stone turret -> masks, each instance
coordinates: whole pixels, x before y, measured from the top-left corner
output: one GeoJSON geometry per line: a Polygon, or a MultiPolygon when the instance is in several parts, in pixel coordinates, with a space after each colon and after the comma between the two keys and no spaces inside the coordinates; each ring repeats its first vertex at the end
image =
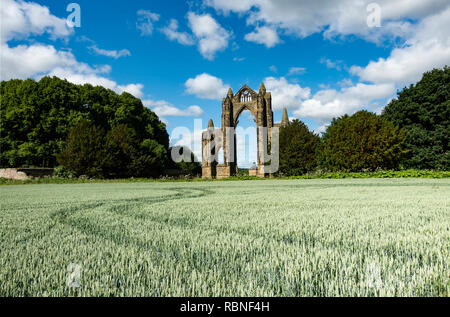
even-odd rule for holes
{"type": "Polygon", "coordinates": [[[261,85],[259,91],[262,97],[264,97],[266,93],[266,89],[264,83],[261,83],[261,85]]]}
{"type": "Polygon", "coordinates": [[[227,95],[228,97],[233,98],[233,94],[234,96],[232,89],[233,88],[229,88],[227,95]]]}
{"type": "Polygon", "coordinates": [[[216,172],[216,167],[217,163],[213,159],[215,155],[215,148],[212,148],[211,143],[213,139],[215,130],[214,128],[214,124],[211,118],[208,123],[208,129],[202,133],[202,174],[203,178],[211,179],[215,178],[216,172]]]}
{"type": "Polygon", "coordinates": [[[285,109],[284,107],[283,112],[281,124],[281,127],[287,127],[285,126],[289,125],[289,119],[287,111],[286,107],[285,109]]]}

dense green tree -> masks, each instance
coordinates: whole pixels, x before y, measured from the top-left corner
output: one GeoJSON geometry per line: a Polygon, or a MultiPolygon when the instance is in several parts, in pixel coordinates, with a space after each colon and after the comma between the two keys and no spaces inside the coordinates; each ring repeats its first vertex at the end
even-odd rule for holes
{"type": "Polygon", "coordinates": [[[157,176],[161,174],[166,164],[166,156],[167,152],[164,146],[153,140],[147,139],[140,143],[136,136],[136,132],[131,128],[121,123],[108,132],[106,136],[105,147],[106,153],[105,157],[104,176],[108,178],[143,177],[157,176]]]}
{"type": "Polygon", "coordinates": [[[133,161],[133,175],[137,176],[146,177],[155,177],[160,176],[167,164],[167,152],[166,147],[158,143],[155,140],[147,139],[140,143],[139,154],[133,161]]]}
{"type": "Polygon", "coordinates": [[[0,133],[0,167],[53,167],[57,165],[56,156],[64,150],[69,130],[84,119],[106,133],[116,127],[124,125],[130,128],[134,131],[135,144],[142,155],[137,159],[148,165],[141,167],[141,172],[152,173],[164,166],[169,142],[165,124],[161,122],[155,113],[143,106],[140,100],[127,93],[117,94],[111,90],[100,87],[94,87],[90,85],[75,85],[59,78],[44,77],[39,82],[29,79],[24,81],[20,80],[4,81],[0,83],[1,118],[0,133]]]}
{"type": "Polygon", "coordinates": [[[105,168],[106,162],[105,158],[107,153],[106,149],[104,145],[105,141],[105,132],[100,128],[93,125],[87,120],[82,119],[78,124],[71,128],[67,140],[67,144],[63,152],[57,155],[58,162],[68,170],[72,172],[77,176],[85,175],[89,177],[102,178],[105,173],[105,168]]]}
{"type": "Polygon", "coordinates": [[[400,160],[407,152],[404,145],[407,136],[407,132],[399,128],[389,121],[375,114],[363,110],[358,112],[351,116],[345,115],[339,118],[333,119],[323,136],[319,157],[321,167],[333,171],[354,171],[354,172],[367,170],[372,171],[378,169],[390,169],[397,168],[400,160]]]}
{"type": "Polygon", "coordinates": [[[136,171],[133,165],[139,154],[139,146],[135,131],[123,124],[120,124],[108,132],[106,137],[105,146],[106,151],[104,172],[106,177],[111,178],[125,178],[131,176],[136,176],[136,171]]]}
{"type": "Polygon", "coordinates": [[[450,68],[446,66],[442,69],[435,69],[424,74],[422,79],[416,84],[404,89],[398,93],[398,97],[390,102],[384,109],[382,116],[403,128],[408,130],[408,137],[406,141],[406,145],[411,151],[403,163],[405,167],[421,169],[433,169],[450,170],[450,154],[449,150],[450,134],[450,68]]]}
{"type": "Polygon", "coordinates": [[[280,165],[279,172],[284,175],[300,175],[315,169],[317,165],[316,152],[320,142],[319,136],[308,130],[308,128],[302,121],[295,119],[287,126],[280,129],[280,165]]]}

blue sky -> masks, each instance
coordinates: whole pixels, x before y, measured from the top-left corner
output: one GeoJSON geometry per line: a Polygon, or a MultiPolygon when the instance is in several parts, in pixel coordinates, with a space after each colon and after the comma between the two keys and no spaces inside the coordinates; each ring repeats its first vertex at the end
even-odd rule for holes
{"type": "MultiPolygon", "coordinates": [[[[268,91],[272,91],[275,120],[280,121],[283,107],[287,107],[290,117],[301,119],[317,132],[322,132],[333,117],[363,109],[379,112],[395,94],[397,90],[418,80],[424,71],[450,64],[450,14],[449,1],[438,0],[424,1],[386,1],[359,1],[354,0],[332,1],[265,0],[143,1],[93,1],[77,0],[80,7],[81,26],[70,28],[66,23],[68,1],[55,0],[35,1],[0,0],[2,5],[1,72],[2,80],[13,78],[39,78],[46,75],[56,75],[77,83],[88,83],[105,86],[119,92],[128,91],[141,99],[166,122],[169,134],[180,125],[193,130],[195,119],[202,119],[205,128],[210,117],[219,126],[221,113],[221,100],[229,86],[236,92],[244,83],[257,90],[263,81],[268,91]]],[[[190,145],[200,141],[191,136],[186,136],[171,142],[190,145]]],[[[240,123],[244,128],[255,125],[249,115],[244,115],[240,123]]],[[[253,158],[249,156],[245,164],[250,164],[253,158]]]]}

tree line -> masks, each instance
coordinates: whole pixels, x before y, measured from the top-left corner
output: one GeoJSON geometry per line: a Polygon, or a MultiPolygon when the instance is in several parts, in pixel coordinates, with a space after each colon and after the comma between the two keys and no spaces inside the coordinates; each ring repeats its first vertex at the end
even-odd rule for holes
{"type": "MultiPolygon", "coordinates": [[[[141,100],[125,92],[120,95],[111,90],[100,86],[84,85],[76,85],[56,77],[43,77],[39,82],[31,79],[3,81],[0,84],[1,111],[0,140],[0,167],[50,167],[63,166],[66,173],[76,176],[84,175],[99,178],[156,177],[162,174],[165,168],[180,168],[169,159],[169,138],[165,125],[154,112],[143,106],[141,100]]],[[[184,164],[181,168],[192,169],[199,166],[193,166],[184,164]]]]}
{"type": "MultiPolygon", "coordinates": [[[[167,169],[180,169],[194,175],[202,173],[200,163],[174,163],[170,157],[169,139],[165,124],[149,109],[143,106],[141,100],[127,93],[118,94],[109,89],[88,85],[76,85],[55,77],[44,77],[37,82],[31,79],[4,81],[0,83],[1,118],[0,133],[0,167],[50,167],[63,166],[64,171],[75,176],[83,175],[100,178],[158,177],[167,169]]],[[[280,175],[299,175],[317,170],[354,172],[393,169],[419,169],[450,170],[449,142],[450,138],[450,67],[428,71],[417,84],[404,88],[384,109],[381,115],[365,111],[333,119],[322,136],[315,134],[300,120],[295,120],[280,130],[280,175]]]]}
{"type": "Polygon", "coordinates": [[[450,170],[450,154],[449,150],[450,134],[450,68],[446,66],[442,69],[435,69],[424,74],[422,79],[417,84],[404,88],[384,109],[381,115],[365,111],[359,111],[351,116],[347,115],[334,119],[321,137],[308,129],[304,123],[298,120],[292,121],[289,126],[281,129],[280,134],[280,175],[298,175],[317,170],[355,172],[394,169],[415,169],[450,170]]]}

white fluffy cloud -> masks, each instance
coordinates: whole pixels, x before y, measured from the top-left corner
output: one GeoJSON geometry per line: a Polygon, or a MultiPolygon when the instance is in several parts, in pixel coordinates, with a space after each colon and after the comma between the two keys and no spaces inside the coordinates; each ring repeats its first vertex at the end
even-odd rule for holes
{"type": "Polygon", "coordinates": [[[6,0],[1,0],[0,12],[1,24],[1,37],[0,42],[4,43],[14,38],[21,39],[28,37],[30,34],[39,35],[46,33],[50,34],[51,38],[60,38],[65,37],[73,33],[73,29],[67,26],[66,20],[50,14],[49,8],[32,2],[6,0]]]}
{"type": "Polygon", "coordinates": [[[331,89],[319,91],[310,99],[304,101],[294,114],[299,116],[313,118],[320,122],[324,122],[334,117],[349,113],[365,108],[379,112],[383,105],[394,96],[397,90],[416,82],[421,78],[423,73],[434,68],[440,68],[446,65],[450,65],[450,29],[443,27],[450,19],[450,8],[438,13],[427,17],[415,26],[415,33],[406,40],[407,44],[403,47],[393,49],[389,57],[371,61],[366,67],[354,66],[349,70],[353,74],[359,76],[360,80],[369,84],[359,83],[353,86],[350,80],[342,81],[343,88],[338,91],[331,89]]]}
{"type": "MultiPolygon", "coordinates": [[[[381,106],[376,100],[384,100],[383,104],[395,94],[396,90],[419,80],[424,72],[450,64],[450,29],[441,27],[450,20],[450,8],[439,13],[426,17],[416,26],[414,35],[409,38],[405,47],[395,48],[387,58],[381,58],[376,61],[371,61],[366,67],[353,66],[350,71],[359,77],[361,81],[369,82],[370,84],[359,83],[352,86],[349,80],[345,81],[343,87],[340,91],[330,89],[319,91],[310,99],[304,101],[294,114],[305,117],[314,118],[321,122],[327,121],[334,117],[353,112],[362,108],[379,111],[381,106]]],[[[337,65],[328,60],[324,60],[330,68],[337,65]]]]}
{"type": "Polygon", "coordinates": [[[160,17],[159,14],[154,13],[147,10],[140,10],[137,12],[138,18],[138,20],[136,24],[136,28],[140,31],[142,37],[143,36],[147,36],[152,35],[153,31],[153,23],[158,21],[160,17]]]}
{"type": "Polygon", "coordinates": [[[403,0],[394,1],[388,0],[379,0],[375,2],[381,6],[382,28],[369,28],[367,24],[367,18],[370,13],[367,9],[368,4],[373,3],[373,0],[345,0],[337,1],[333,0],[311,1],[286,0],[282,1],[276,0],[241,0],[237,1],[219,0],[203,0],[206,4],[225,14],[231,11],[247,16],[247,22],[251,24],[263,24],[278,28],[288,33],[303,37],[319,32],[325,31],[324,36],[348,35],[354,34],[376,42],[384,39],[388,36],[405,37],[410,36],[412,24],[406,20],[411,19],[420,19],[441,11],[449,5],[448,0],[419,0],[415,1],[403,0]]]}
{"type": "Polygon", "coordinates": [[[266,89],[272,93],[272,106],[274,110],[280,110],[284,108],[297,108],[301,106],[303,100],[309,97],[311,93],[309,88],[304,88],[297,84],[293,84],[288,82],[284,77],[279,78],[271,77],[264,78],[264,82],[266,89]]]}
{"type": "Polygon", "coordinates": [[[356,111],[365,108],[371,109],[378,106],[376,101],[390,96],[396,92],[395,85],[391,84],[385,84],[373,85],[358,83],[357,85],[343,88],[339,91],[332,89],[322,90],[318,92],[312,97],[301,102],[298,108],[294,111],[294,115],[301,117],[313,118],[319,122],[326,122],[330,120],[334,117],[340,116],[344,114],[351,114],[356,111]]]}
{"type": "Polygon", "coordinates": [[[354,66],[350,69],[352,73],[359,76],[361,80],[377,83],[389,83],[394,82],[400,87],[418,81],[424,72],[435,68],[439,68],[450,64],[450,28],[444,26],[450,21],[450,6],[449,8],[435,15],[425,18],[422,22],[417,25],[417,31],[411,38],[407,40],[407,46],[400,48],[395,48],[388,58],[381,58],[377,61],[372,61],[365,67],[354,66]]]}
{"type": "Polygon", "coordinates": [[[192,45],[196,44],[192,36],[186,32],[179,32],[178,29],[178,21],[175,19],[171,19],[171,20],[168,26],[160,29],[161,32],[166,35],[168,39],[172,41],[176,41],[181,44],[184,45],[192,45]]]}
{"type": "Polygon", "coordinates": [[[142,98],[144,95],[143,91],[144,85],[137,83],[139,84],[131,84],[121,85],[117,85],[117,87],[116,89],[114,85],[112,89],[116,91],[120,94],[120,93],[125,92],[129,93],[138,98],[142,98]]]}
{"type": "Polygon", "coordinates": [[[99,48],[96,45],[92,46],[89,48],[97,54],[109,57],[116,59],[126,56],[131,56],[131,52],[129,50],[125,49],[119,50],[121,51],[115,50],[108,50],[99,48]]]}
{"type": "Polygon", "coordinates": [[[126,91],[139,98],[143,96],[143,85],[139,84],[134,84],[120,85],[114,81],[103,76],[111,71],[111,67],[109,65],[93,68],[84,63],[78,62],[73,54],[69,52],[61,51],[56,50],[52,45],[45,45],[37,43],[29,46],[25,45],[20,45],[12,48],[5,44],[1,44],[0,48],[1,64],[1,70],[0,74],[2,80],[8,80],[14,78],[20,79],[33,78],[38,79],[44,75],[56,76],[76,84],[83,84],[88,83],[94,85],[100,85],[113,90],[119,93],[126,91]]]}
{"type": "Polygon", "coordinates": [[[85,84],[100,85],[120,93],[126,91],[139,98],[143,96],[143,85],[136,83],[121,85],[105,76],[112,70],[109,65],[93,67],[78,61],[71,52],[56,49],[53,45],[43,44],[35,42],[29,45],[20,45],[11,47],[8,41],[14,39],[27,39],[32,36],[48,33],[52,39],[68,36],[72,33],[72,29],[68,28],[65,20],[50,14],[48,8],[32,2],[1,0],[1,8],[2,40],[0,44],[0,72],[1,80],[34,78],[38,79],[47,75],[60,77],[76,84],[85,84]]]}
{"type": "Polygon", "coordinates": [[[270,48],[281,42],[281,41],[276,31],[272,28],[265,26],[261,27],[256,27],[254,32],[249,33],[245,35],[245,40],[250,42],[254,42],[259,44],[263,44],[268,48],[270,48]]]}
{"type": "Polygon", "coordinates": [[[162,100],[158,101],[148,100],[143,100],[144,105],[150,108],[159,116],[165,117],[176,116],[186,117],[190,116],[197,117],[203,115],[203,110],[199,106],[195,105],[190,106],[183,110],[178,108],[174,106],[170,103],[166,101],[162,100]]]}
{"type": "Polygon", "coordinates": [[[198,15],[192,12],[188,12],[188,24],[196,38],[198,42],[198,49],[202,56],[209,60],[213,60],[215,56],[216,52],[221,51],[228,47],[228,42],[231,35],[228,31],[221,27],[214,18],[212,18],[210,14],[198,15]]]}
{"type": "Polygon", "coordinates": [[[0,44],[1,68],[1,79],[6,80],[14,78],[23,79],[41,74],[44,74],[57,67],[71,67],[77,64],[76,60],[72,53],[63,51],[58,51],[51,45],[36,44],[29,46],[25,45],[21,45],[14,47],[9,47],[8,44],[0,44]]]}
{"type": "Polygon", "coordinates": [[[60,78],[65,79],[75,84],[90,84],[94,86],[102,86],[112,90],[120,94],[124,92],[127,92],[138,98],[142,98],[144,95],[143,91],[144,86],[141,84],[131,84],[121,85],[114,81],[104,76],[109,68],[107,67],[103,67],[99,69],[95,69],[83,63],[77,63],[70,67],[57,67],[49,71],[48,75],[52,76],[56,76],[60,78]]]}
{"type": "Polygon", "coordinates": [[[229,85],[225,85],[221,79],[206,73],[204,73],[192,78],[188,79],[185,83],[186,93],[195,95],[200,98],[207,99],[211,99],[215,100],[223,98],[226,96],[229,85]]]}
{"type": "Polygon", "coordinates": [[[224,50],[228,47],[228,43],[231,36],[231,33],[226,30],[209,14],[199,15],[193,12],[188,12],[187,17],[188,21],[188,25],[191,30],[192,34],[178,31],[179,26],[177,19],[171,19],[169,25],[159,30],[168,37],[167,38],[172,41],[176,41],[182,45],[193,45],[197,44],[200,54],[205,58],[212,61],[215,57],[216,53],[224,50]]]}

